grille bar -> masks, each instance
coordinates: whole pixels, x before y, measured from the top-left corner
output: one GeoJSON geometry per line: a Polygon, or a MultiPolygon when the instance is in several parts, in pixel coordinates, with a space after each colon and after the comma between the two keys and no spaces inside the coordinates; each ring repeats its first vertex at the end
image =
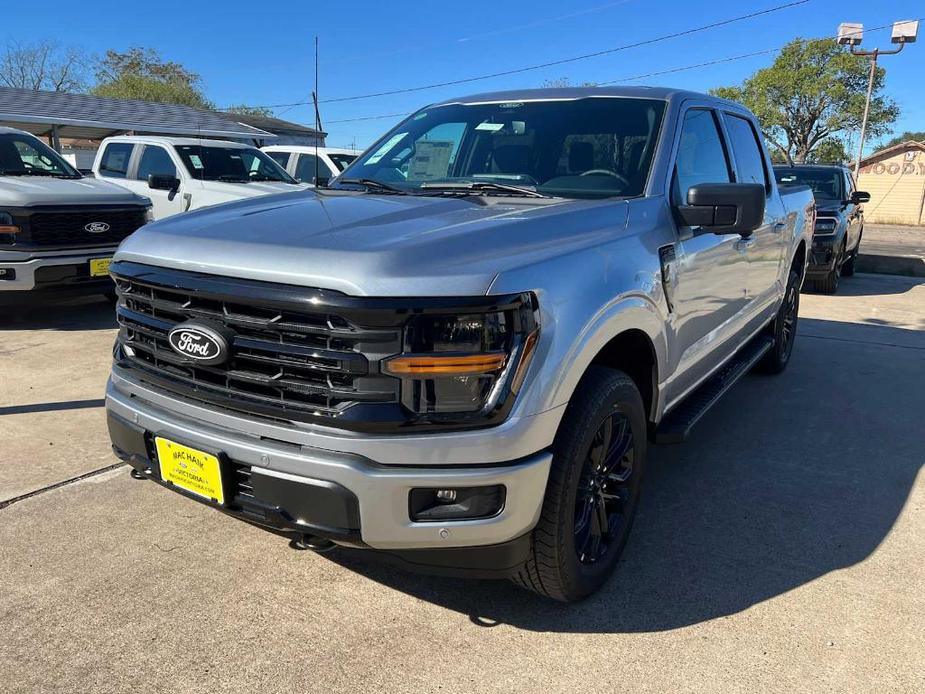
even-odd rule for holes
{"type": "Polygon", "coordinates": [[[146,223],[145,207],[137,206],[122,209],[106,208],[91,208],[47,209],[37,208],[27,211],[21,218],[18,213],[14,216],[25,232],[21,241],[17,241],[16,245],[49,247],[62,246],[70,247],[116,245],[146,223]],[[100,223],[107,226],[105,231],[93,233],[87,230],[86,226],[100,223]]]}

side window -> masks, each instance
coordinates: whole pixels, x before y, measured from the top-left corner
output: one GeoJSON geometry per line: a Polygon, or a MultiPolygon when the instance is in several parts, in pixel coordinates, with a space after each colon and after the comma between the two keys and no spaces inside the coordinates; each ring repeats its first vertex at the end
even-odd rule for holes
{"type": "Polygon", "coordinates": [[[703,183],[720,183],[731,182],[730,173],[725,151],[713,112],[705,109],[692,109],[687,111],[683,119],[680,142],[675,167],[673,194],[674,204],[686,204],[689,187],[703,183]]]}
{"type": "Polygon", "coordinates": [[[265,153],[275,161],[286,171],[288,164],[290,156],[290,152],[278,151],[274,151],[265,153]]]}
{"type": "Polygon", "coordinates": [[[108,177],[121,178],[125,178],[128,170],[129,161],[135,145],[128,143],[110,143],[106,147],[102,156],[100,166],[100,175],[108,177]]]}
{"type": "Polygon", "coordinates": [[[147,181],[149,175],[161,175],[177,177],[177,171],[175,166],[167,151],[159,146],[146,145],[144,149],[138,167],[137,173],[135,177],[139,180],[147,181]]]}
{"type": "Polygon", "coordinates": [[[725,120],[730,139],[731,148],[735,159],[739,183],[758,183],[768,188],[768,181],[763,157],[754,128],[749,120],[726,113],[725,120]]]}
{"type": "Polygon", "coordinates": [[[846,181],[846,194],[845,198],[850,199],[856,188],[854,183],[853,176],[850,172],[845,171],[844,174],[846,181]]]}
{"type": "Polygon", "coordinates": [[[317,172],[320,177],[325,178],[330,178],[336,175],[328,167],[324,161],[312,154],[300,154],[296,170],[295,177],[304,182],[314,182],[316,171],[316,160],[317,162],[317,172]]]}

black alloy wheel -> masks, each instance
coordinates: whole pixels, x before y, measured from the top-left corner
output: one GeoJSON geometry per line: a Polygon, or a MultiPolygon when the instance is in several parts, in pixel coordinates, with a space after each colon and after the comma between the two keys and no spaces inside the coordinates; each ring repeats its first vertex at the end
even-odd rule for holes
{"type": "Polygon", "coordinates": [[[593,564],[603,559],[611,548],[620,546],[625,538],[636,497],[633,492],[639,480],[634,474],[635,448],[629,419],[621,411],[614,411],[601,422],[593,438],[579,483],[575,503],[574,542],[579,561],[583,564],[593,564]]]}

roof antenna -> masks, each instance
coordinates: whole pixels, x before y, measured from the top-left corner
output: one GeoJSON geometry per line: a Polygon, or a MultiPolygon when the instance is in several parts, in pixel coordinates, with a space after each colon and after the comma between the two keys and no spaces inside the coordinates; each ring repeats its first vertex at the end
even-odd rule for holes
{"type": "Polygon", "coordinates": [[[315,136],[315,170],[314,179],[316,190],[319,185],[319,140],[321,132],[321,120],[319,108],[318,91],[318,77],[319,73],[318,66],[318,36],[316,35],[314,40],[315,44],[315,65],[314,90],[312,93],[312,98],[314,106],[316,135],[315,136]]]}

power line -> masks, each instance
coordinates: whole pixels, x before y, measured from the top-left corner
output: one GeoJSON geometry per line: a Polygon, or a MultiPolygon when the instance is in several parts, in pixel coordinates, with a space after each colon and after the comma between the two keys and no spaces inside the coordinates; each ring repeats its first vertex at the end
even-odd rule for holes
{"type": "MultiPolygon", "coordinates": [[[[671,68],[658,71],[620,78],[604,82],[597,82],[594,86],[603,86],[633,81],[715,65],[778,52],[784,48],[784,45],[752,52],[720,58],[704,62],[671,68]]],[[[403,112],[328,121],[331,123],[341,123],[376,120],[410,115],[411,112],[403,112]]],[[[868,33],[880,30],[891,28],[891,24],[865,29],[868,33]]],[[[836,36],[823,37],[804,39],[799,42],[803,43],[831,38],[836,36]]],[[[924,17],[918,21],[925,21],[924,17]]]]}
{"type": "MultiPolygon", "coordinates": [[[[791,0],[793,1],[766,9],[653,38],[581,55],[529,66],[482,75],[436,83],[379,92],[326,99],[319,103],[340,103],[415,92],[463,84],[517,74],[575,62],[657,43],[667,40],[678,38],[751,19],[806,4],[813,0],[791,0]]],[[[266,108],[282,108],[306,105],[312,102],[303,101],[263,106],[266,108]]]]}

